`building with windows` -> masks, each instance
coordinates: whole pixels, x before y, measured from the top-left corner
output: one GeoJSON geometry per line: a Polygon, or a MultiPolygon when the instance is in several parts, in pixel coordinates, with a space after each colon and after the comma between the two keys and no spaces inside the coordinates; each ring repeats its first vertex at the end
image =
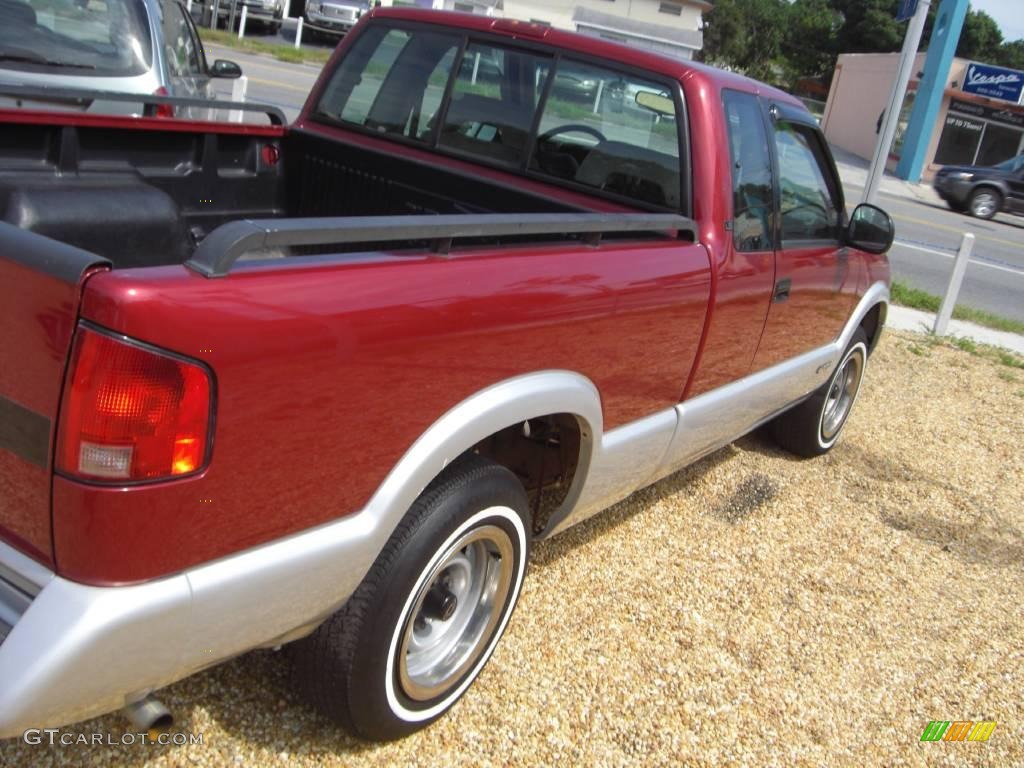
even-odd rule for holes
{"type": "Polygon", "coordinates": [[[621,42],[681,58],[690,59],[702,48],[702,14],[713,7],[709,0],[417,0],[417,4],[427,5],[436,8],[528,20],[621,42]]]}
{"type": "MultiPolygon", "coordinates": [[[[929,132],[923,177],[928,181],[942,165],[992,165],[1024,153],[1024,72],[956,58],[951,66],[936,124],[926,127],[929,132]]],[[[897,72],[899,54],[846,54],[839,56],[821,125],[830,143],[865,159],[872,158],[881,115],[887,104],[897,72]]],[[[899,157],[925,56],[922,52],[915,60],[914,72],[903,107],[890,160],[891,167],[899,157]]]]}

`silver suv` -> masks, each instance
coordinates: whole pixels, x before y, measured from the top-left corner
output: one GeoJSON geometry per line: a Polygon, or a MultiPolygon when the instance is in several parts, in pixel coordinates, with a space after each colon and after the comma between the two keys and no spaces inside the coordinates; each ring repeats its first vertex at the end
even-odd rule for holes
{"type": "Polygon", "coordinates": [[[364,14],[370,10],[370,3],[365,0],[307,0],[304,15],[304,29],[308,31],[309,39],[323,38],[336,39],[347,33],[364,14]]]}
{"type": "MultiPolygon", "coordinates": [[[[195,26],[180,0],[0,0],[0,85],[11,85],[212,99],[211,77],[238,78],[242,70],[233,62],[218,60],[209,67],[195,26]]],[[[120,114],[142,114],[141,103],[74,99],[55,97],[26,98],[0,95],[0,106],[61,109],[120,114]]],[[[188,108],[179,111],[177,116],[201,119],[212,116],[210,109],[188,108]]],[[[169,113],[166,107],[157,114],[169,113]]]]}

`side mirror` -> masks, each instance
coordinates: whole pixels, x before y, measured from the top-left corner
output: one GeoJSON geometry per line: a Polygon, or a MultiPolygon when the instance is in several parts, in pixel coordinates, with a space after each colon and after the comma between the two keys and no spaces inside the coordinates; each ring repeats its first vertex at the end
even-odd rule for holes
{"type": "Polygon", "coordinates": [[[878,254],[885,253],[893,244],[895,233],[894,225],[889,215],[884,211],[876,206],[865,203],[857,206],[853,212],[846,233],[846,240],[847,244],[867,252],[878,254]]]}
{"type": "Polygon", "coordinates": [[[217,78],[236,79],[242,76],[242,68],[236,63],[228,60],[218,59],[213,62],[209,73],[211,77],[217,78]]]}

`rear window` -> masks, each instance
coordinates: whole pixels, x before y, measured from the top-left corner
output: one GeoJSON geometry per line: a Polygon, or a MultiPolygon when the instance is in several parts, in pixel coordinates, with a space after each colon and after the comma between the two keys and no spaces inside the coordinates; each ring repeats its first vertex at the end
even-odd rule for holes
{"type": "Polygon", "coordinates": [[[145,11],[140,0],[0,0],[0,68],[78,76],[108,76],[129,77],[143,74],[150,69],[152,58],[152,43],[145,11]]]}
{"type": "Polygon", "coordinates": [[[359,35],[330,79],[314,114],[357,128],[420,143],[501,166],[517,168],[603,194],[668,209],[680,208],[680,169],[678,127],[674,90],[665,84],[568,59],[557,62],[545,52],[473,39],[449,32],[374,24],[359,35]]]}

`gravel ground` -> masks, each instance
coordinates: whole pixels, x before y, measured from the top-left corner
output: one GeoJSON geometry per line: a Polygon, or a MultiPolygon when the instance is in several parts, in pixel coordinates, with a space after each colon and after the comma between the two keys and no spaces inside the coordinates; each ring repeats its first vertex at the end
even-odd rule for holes
{"type": "MultiPolygon", "coordinates": [[[[161,697],[177,715],[180,729],[203,734],[203,746],[49,747],[10,741],[0,745],[0,765],[238,766],[311,765],[787,765],[1024,765],[1024,676],[1024,459],[1021,452],[1024,371],[912,336],[888,332],[868,368],[868,381],[843,440],[827,458],[797,461],[753,435],[636,495],[582,526],[536,548],[518,611],[488,668],[447,719],[397,744],[373,745],[351,740],[293,698],[286,690],[283,659],[270,652],[253,653],[168,688],[161,697]],[[987,743],[920,743],[919,738],[929,720],[997,720],[987,743]]],[[[125,732],[120,717],[109,716],[69,729],[68,733],[125,732]]]]}

